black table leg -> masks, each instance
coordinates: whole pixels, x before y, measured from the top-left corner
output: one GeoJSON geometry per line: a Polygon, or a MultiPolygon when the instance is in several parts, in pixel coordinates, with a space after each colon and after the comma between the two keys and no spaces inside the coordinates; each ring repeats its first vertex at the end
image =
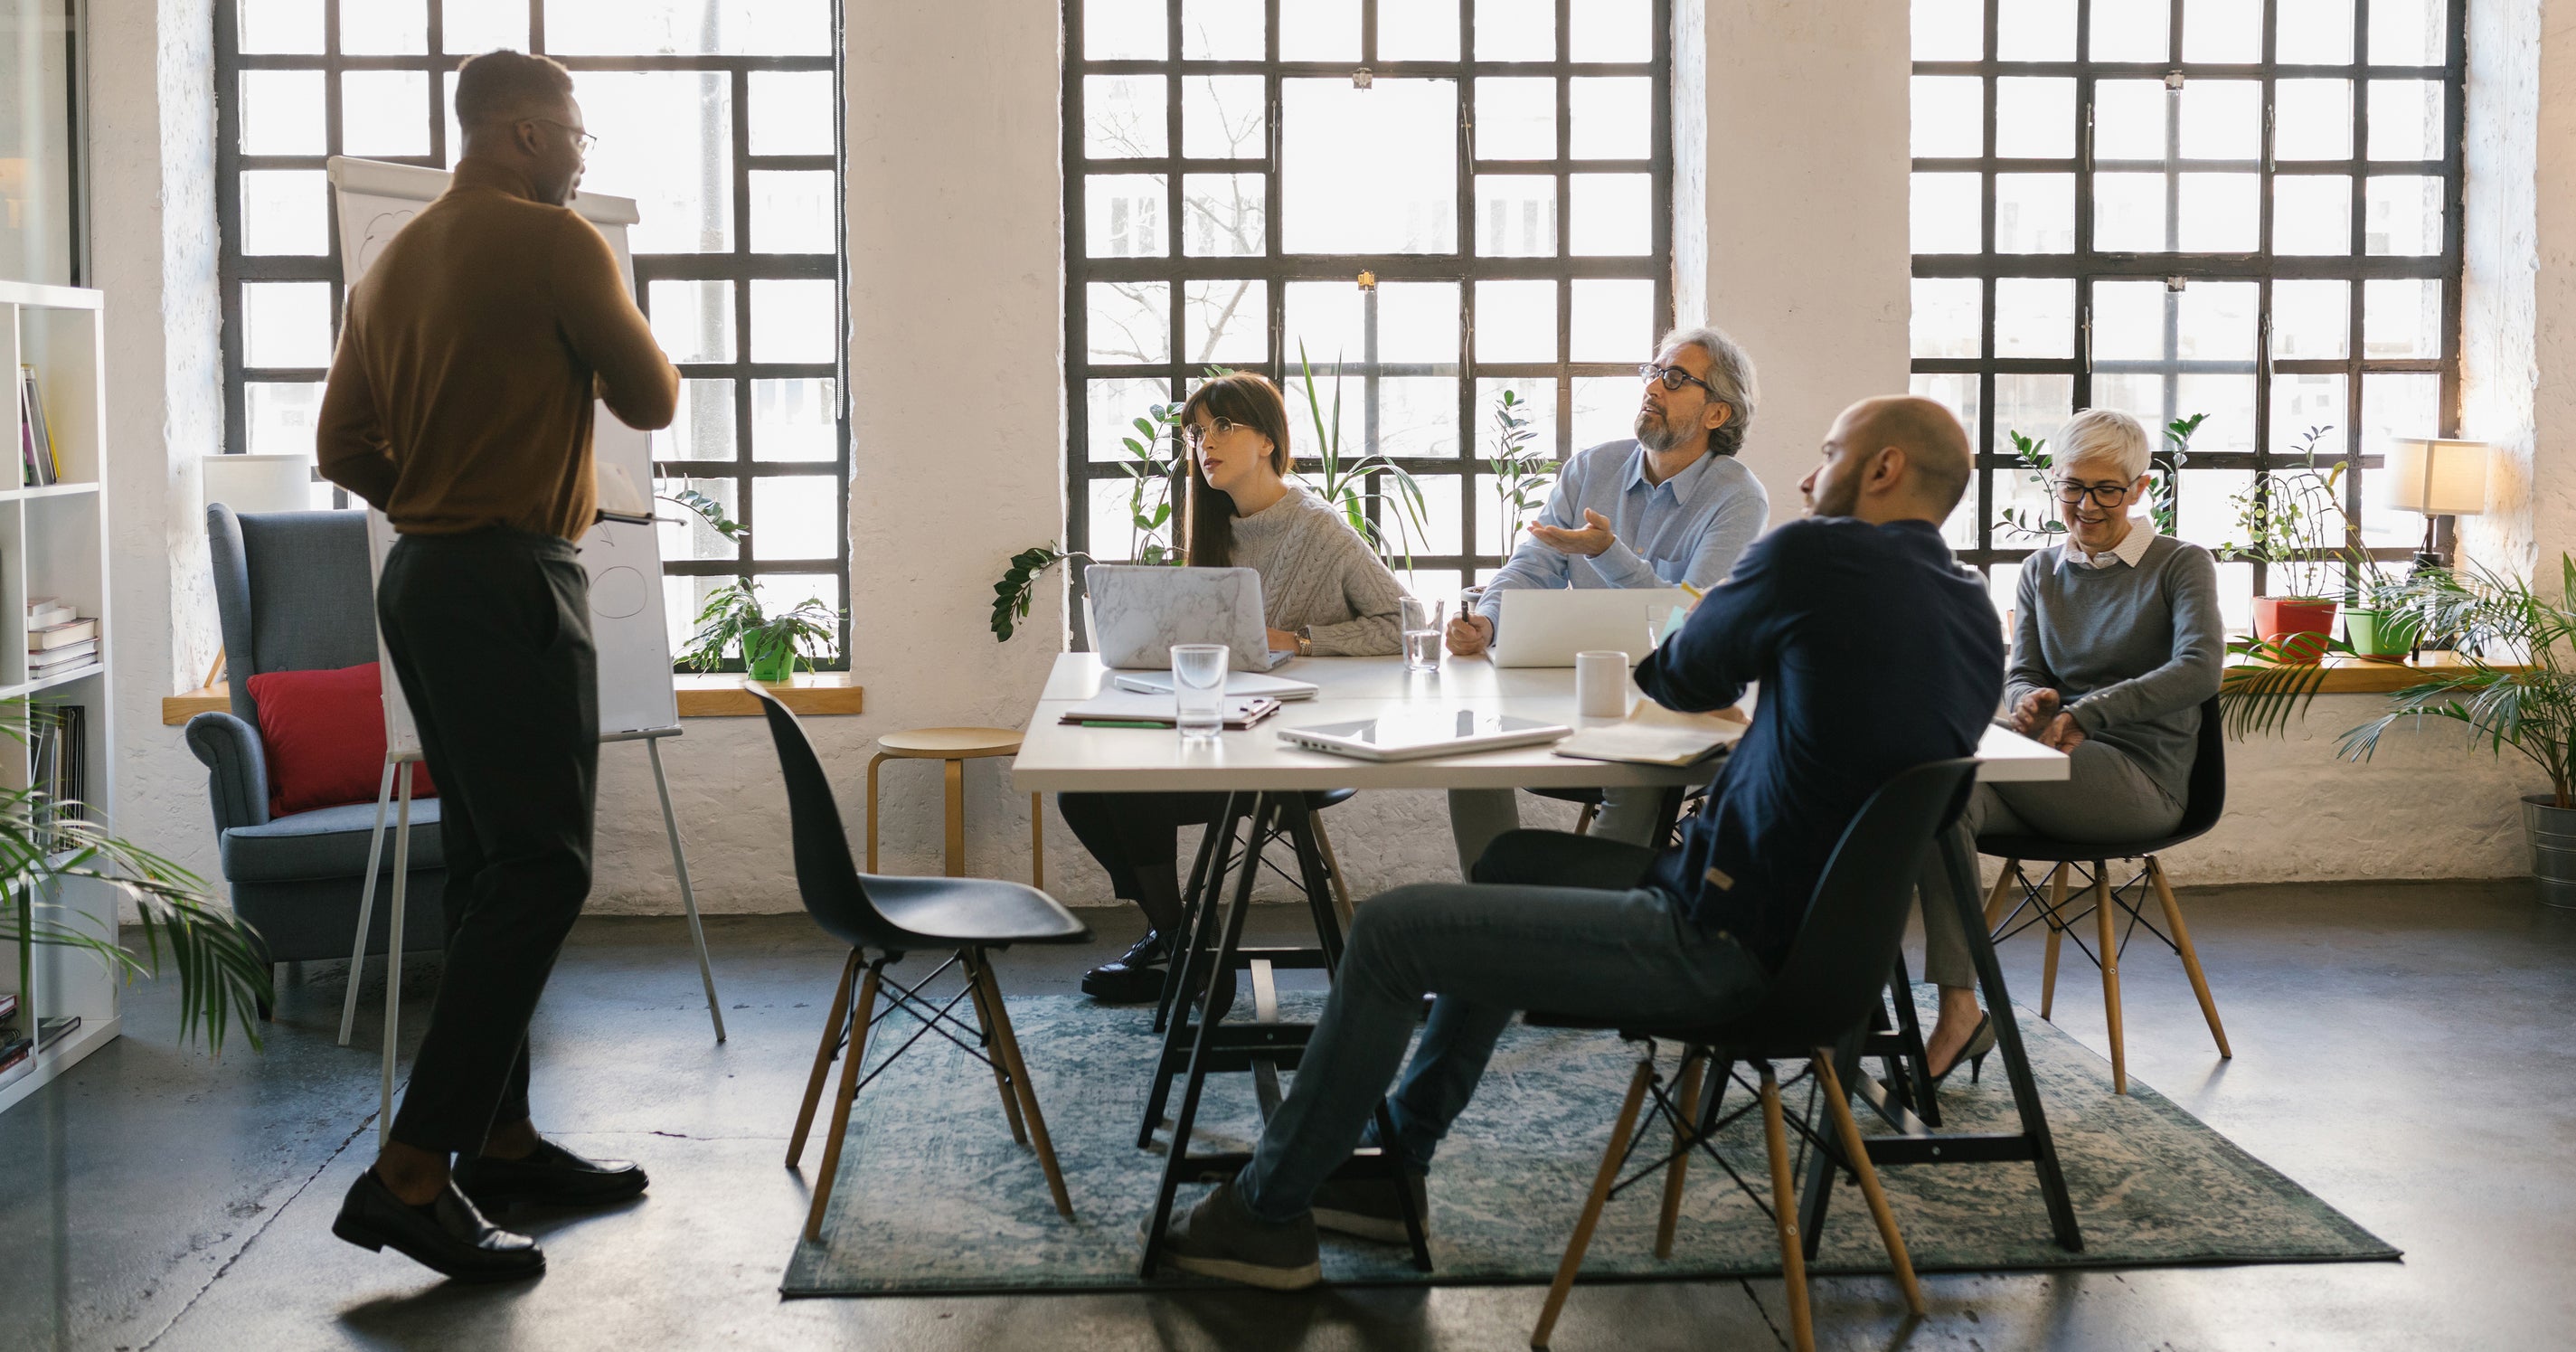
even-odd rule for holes
{"type": "Polygon", "coordinates": [[[1952,884],[1953,897],[1971,953],[2015,1101],[2023,1135],[2027,1139],[2057,1244],[2070,1252],[2082,1252],[2082,1238],[2001,968],[1985,923],[1973,857],[1956,830],[1941,834],[1939,844],[1952,884]]]}
{"type": "MultiPolygon", "coordinates": [[[[1210,977],[1216,930],[1225,908],[1217,903],[1226,875],[1225,859],[1240,821],[1255,811],[1256,794],[1230,793],[1225,811],[1206,829],[1190,893],[1184,896],[1187,919],[1181,950],[1170,958],[1155,1031],[1164,1039],[1137,1139],[1138,1149],[1149,1149],[1168,1103],[1174,1068],[1179,1063],[1190,1025],[1186,1005],[1200,983],[1210,977]],[[1211,863],[1211,846],[1217,851],[1211,863]]],[[[1253,861],[1246,859],[1243,876],[1249,878],[1253,861]]]]}
{"type": "MultiPolygon", "coordinates": [[[[1249,809],[1248,795],[1228,792],[1224,809],[1204,830],[1187,885],[1182,892],[1183,918],[1180,933],[1170,937],[1186,950],[1194,947],[1196,921],[1206,912],[1205,899],[1210,890],[1221,889],[1227,854],[1230,850],[1239,820],[1249,809]],[[1216,871],[1213,882],[1210,873],[1212,863],[1216,871]]],[[[1177,993],[1184,988],[1181,971],[1182,958],[1177,952],[1167,960],[1166,979],[1159,1000],[1152,1031],[1159,1034],[1165,1032],[1177,993]]]]}

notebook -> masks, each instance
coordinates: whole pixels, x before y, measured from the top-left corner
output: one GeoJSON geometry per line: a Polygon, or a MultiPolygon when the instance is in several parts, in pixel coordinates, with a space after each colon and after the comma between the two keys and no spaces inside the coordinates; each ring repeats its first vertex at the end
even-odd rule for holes
{"type": "MultiPolygon", "coordinates": [[[[1111,689],[1066,710],[1060,720],[1062,724],[1095,727],[1147,727],[1170,728],[1176,726],[1177,718],[1174,696],[1167,694],[1151,694],[1111,689]]],[[[1223,699],[1224,727],[1235,730],[1245,729],[1280,710],[1280,701],[1268,697],[1228,695],[1223,699]]]]}
{"type": "MultiPolygon", "coordinates": [[[[1321,690],[1316,684],[1263,673],[1231,672],[1226,676],[1225,687],[1228,694],[1265,697],[1285,702],[1315,698],[1321,690]]],[[[1147,694],[1171,695],[1173,689],[1172,675],[1167,671],[1123,673],[1113,675],[1112,682],[1118,690],[1147,694]]]]}
{"type": "Polygon", "coordinates": [[[1710,714],[1687,714],[1668,710],[1650,700],[1641,700],[1626,719],[1579,730],[1552,748],[1557,755],[1576,758],[1678,767],[1703,761],[1741,738],[1749,725],[1733,710],[1710,714]]]}

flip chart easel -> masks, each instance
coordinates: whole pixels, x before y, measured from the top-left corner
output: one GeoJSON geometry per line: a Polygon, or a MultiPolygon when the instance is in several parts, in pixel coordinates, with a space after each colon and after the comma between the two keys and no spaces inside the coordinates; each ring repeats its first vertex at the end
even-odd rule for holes
{"type": "MultiPolygon", "coordinates": [[[[727,1037],[659,744],[661,739],[680,735],[655,527],[601,520],[580,540],[581,560],[589,578],[599,683],[598,700],[602,743],[642,741],[646,748],[716,1040],[727,1037]]],[[[378,1135],[383,1140],[392,1115],[411,822],[411,773],[397,769],[423,759],[418,732],[379,632],[387,749],[339,1039],[346,1046],[351,1036],[389,807],[395,816],[378,1135]]],[[[353,287],[401,225],[447,189],[445,171],[335,156],[328,163],[340,229],[344,281],[353,287]]],[[[602,405],[595,414],[594,455],[600,477],[644,492],[652,480],[649,436],[622,423],[602,405]]],[[[633,200],[582,193],[570,204],[606,237],[631,290],[632,267],[625,229],[640,219],[633,200]]],[[[397,535],[381,512],[367,512],[372,576],[377,583],[397,535]]]]}

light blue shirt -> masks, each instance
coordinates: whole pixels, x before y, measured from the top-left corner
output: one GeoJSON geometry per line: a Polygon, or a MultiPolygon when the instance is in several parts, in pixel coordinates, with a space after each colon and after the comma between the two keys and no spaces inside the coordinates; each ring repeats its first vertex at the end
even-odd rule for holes
{"type": "Polygon", "coordinates": [[[1598,557],[1566,555],[1527,537],[1488,584],[1476,612],[1498,622],[1502,591],[1518,588],[1659,588],[1685,582],[1705,592],[1725,579],[1739,557],[1767,525],[1768,495],[1753,473],[1733,456],[1705,455],[1660,485],[1647,481],[1647,453],[1637,441],[1626,440],[1585,448],[1565,463],[1539,522],[1570,531],[1585,528],[1587,508],[1610,522],[1616,539],[1598,557]]]}

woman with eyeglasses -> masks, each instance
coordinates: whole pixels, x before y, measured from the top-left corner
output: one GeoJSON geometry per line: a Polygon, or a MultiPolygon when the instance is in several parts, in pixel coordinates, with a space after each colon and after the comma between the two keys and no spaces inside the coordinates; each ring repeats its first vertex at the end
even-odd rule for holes
{"type": "MultiPolygon", "coordinates": [[[[1338,511],[1293,482],[1287,410],[1278,388],[1259,374],[1236,372],[1212,378],[1190,395],[1181,413],[1181,438],[1192,454],[1183,515],[1187,562],[1196,567],[1250,567],[1260,575],[1271,649],[1309,655],[1388,655],[1400,652],[1400,602],[1405,589],[1338,511]]],[[[1081,989],[1104,1003],[1145,1002],[1159,997],[1168,960],[1180,939],[1182,913],[1177,867],[1178,827],[1212,822],[1224,809],[1223,793],[1060,794],[1059,809],[1073,831],[1108,873],[1116,895],[1139,904],[1152,927],[1125,955],[1086,974],[1081,989]]]]}
{"type": "MultiPolygon", "coordinates": [[[[2224,647],[2214,559],[2207,550],[2158,532],[2146,512],[2151,450],[2148,430],[2126,413],[2095,408],[2078,414],[2056,435],[2052,490],[2066,540],[2026,558],[2019,577],[2006,696],[2010,727],[2070,755],[2070,778],[2062,783],[1979,784],[1959,824],[1965,834],[2027,833],[2076,842],[2135,841],[2171,831],[2183,815],[2203,704],[2219,690],[2224,647]]],[[[1936,1082],[1962,1059],[1978,1064],[1994,1043],[1993,1026],[1977,1005],[1976,982],[1956,909],[1947,903],[1924,905],[1927,978],[1940,987],[1940,1017],[1927,1044],[1928,1068],[1936,1082]]],[[[1920,885],[1924,896],[1938,899],[1949,884],[1928,864],[1920,885]]]]}

